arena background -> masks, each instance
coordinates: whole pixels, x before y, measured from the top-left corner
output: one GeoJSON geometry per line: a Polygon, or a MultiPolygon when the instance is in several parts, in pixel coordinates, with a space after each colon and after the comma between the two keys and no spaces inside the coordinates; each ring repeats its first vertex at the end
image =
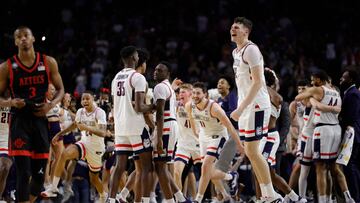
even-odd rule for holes
{"type": "Polygon", "coordinates": [[[29,26],[33,31],[36,38],[35,49],[57,58],[67,92],[80,91],[86,87],[97,91],[102,87],[108,87],[113,76],[121,67],[119,52],[124,45],[133,45],[147,48],[151,54],[151,59],[148,64],[147,79],[152,80],[153,67],[161,60],[169,60],[172,65],[172,75],[189,82],[200,80],[208,83],[211,87],[215,87],[219,74],[232,74],[232,59],[231,52],[235,45],[230,42],[229,29],[235,16],[246,16],[254,22],[254,28],[250,38],[261,47],[267,65],[276,70],[281,80],[281,93],[288,102],[294,97],[296,80],[307,77],[312,70],[325,69],[333,79],[335,85],[337,85],[343,68],[350,65],[357,66],[360,62],[359,36],[360,1],[290,1],[254,0],[250,1],[236,0],[194,0],[190,1],[180,0],[131,1],[103,0],[31,1],[21,0],[3,1],[0,10],[0,56],[1,62],[16,53],[17,49],[14,45],[13,32],[19,24],[29,26]]]}

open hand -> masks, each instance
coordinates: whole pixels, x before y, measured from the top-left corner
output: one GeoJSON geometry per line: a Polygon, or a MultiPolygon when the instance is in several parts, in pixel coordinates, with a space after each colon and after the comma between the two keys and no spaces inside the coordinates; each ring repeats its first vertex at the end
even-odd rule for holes
{"type": "Polygon", "coordinates": [[[23,108],[26,104],[24,100],[25,99],[15,98],[13,99],[11,99],[10,102],[11,106],[19,109],[23,108]]]}
{"type": "Polygon", "coordinates": [[[230,116],[234,121],[238,121],[242,113],[239,109],[237,109],[233,111],[230,115],[230,116]]]}

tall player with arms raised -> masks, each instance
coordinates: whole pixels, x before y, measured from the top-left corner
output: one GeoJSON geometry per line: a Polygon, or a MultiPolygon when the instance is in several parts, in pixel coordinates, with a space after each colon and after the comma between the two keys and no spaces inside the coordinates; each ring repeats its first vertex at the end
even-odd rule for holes
{"type": "Polygon", "coordinates": [[[27,27],[21,26],[14,31],[15,44],[18,48],[18,53],[0,65],[0,103],[4,102],[13,108],[11,110],[12,114],[10,128],[10,145],[9,155],[15,157],[15,162],[17,169],[17,198],[19,202],[33,202],[41,190],[44,180],[44,173],[49,152],[48,123],[45,114],[58,103],[60,102],[64,94],[64,89],[61,77],[58,71],[58,66],[56,60],[52,57],[35,52],[33,44],[35,41],[32,31],[27,27]],[[46,102],[45,96],[50,82],[55,86],[57,92],[50,103],[46,102]],[[5,100],[4,93],[10,87],[11,100],[5,100]]]}
{"type": "Polygon", "coordinates": [[[244,17],[236,17],[230,31],[232,41],[236,43],[237,47],[233,52],[234,62],[233,66],[235,74],[235,78],[238,90],[238,106],[236,110],[231,113],[231,117],[239,123],[240,136],[245,140],[245,152],[250,160],[257,178],[259,182],[263,201],[268,202],[280,202],[281,200],[273,188],[270,176],[270,172],[266,162],[259,150],[259,140],[267,133],[271,110],[270,99],[266,86],[264,75],[264,63],[262,55],[258,47],[252,42],[248,38],[252,28],[252,22],[244,17]]]}

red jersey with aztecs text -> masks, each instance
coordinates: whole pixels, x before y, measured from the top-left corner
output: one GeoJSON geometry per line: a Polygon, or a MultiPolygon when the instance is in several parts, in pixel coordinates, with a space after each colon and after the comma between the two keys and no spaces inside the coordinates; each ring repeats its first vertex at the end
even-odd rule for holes
{"type": "Polygon", "coordinates": [[[45,102],[46,97],[46,93],[48,89],[48,85],[51,81],[49,68],[46,59],[46,55],[37,52],[36,54],[35,61],[33,65],[29,67],[25,66],[20,60],[17,55],[15,55],[7,60],[9,72],[10,82],[11,97],[24,99],[28,108],[32,107],[36,104],[45,102]]]}

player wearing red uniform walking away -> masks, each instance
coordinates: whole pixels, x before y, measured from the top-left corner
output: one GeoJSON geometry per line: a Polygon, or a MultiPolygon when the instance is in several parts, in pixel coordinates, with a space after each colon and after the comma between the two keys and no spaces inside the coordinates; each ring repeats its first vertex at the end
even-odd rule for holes
{"type": "Polygon", "coordinates": [[[64,94],[64,89],[61,77],[59,73],[56,60],[52,57],[35,52],[33,44],[35,39],[30,28],[22,26],[16,29],[14,33],[15,44],[18,48],[18,53],[0,65],[0,103],[7,103],[6,106],[11,106],[10,136],[9,155],[15,157],[15,162],[17,170],[17,201],[22,202],[35,201],[36,197],[40,192],[44,181],[44,175],[47,159],[49,154],[48,122],[45,114],[52,108],[61,101],[64,94]],[[57,92],[51,102],[46,102],[46,93],[50,82],[54,85],[57,92]],[[11,100],[5,100],[4,93],[7,88],[10,88],[11,100]]]}

